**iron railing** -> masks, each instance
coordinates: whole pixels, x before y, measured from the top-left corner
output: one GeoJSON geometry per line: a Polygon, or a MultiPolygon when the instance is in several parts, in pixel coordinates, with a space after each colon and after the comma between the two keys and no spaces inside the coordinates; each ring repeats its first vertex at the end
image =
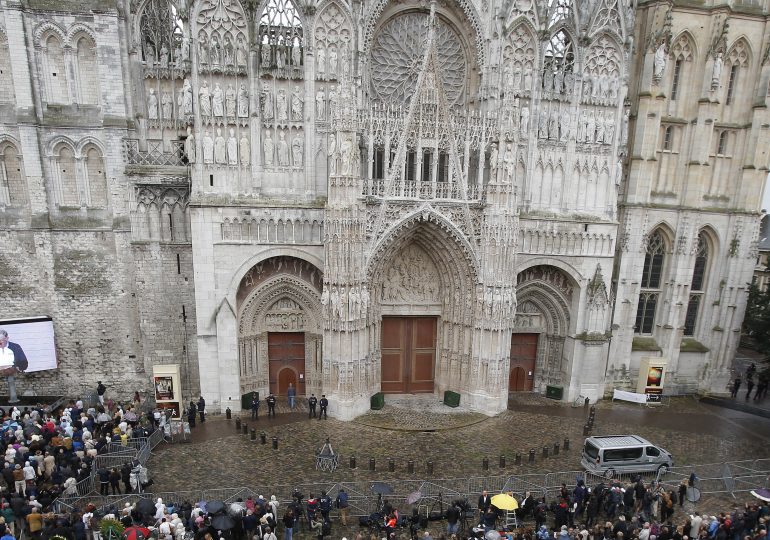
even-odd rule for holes
{"type": "Polygon", "coordinates": [[[147,150],[140,150],[140,140],[127,138],[124,141],[124,157],[126,162],[130,165],[178,166],[184,166],[188,164],[188,159],[184,149],[184,141],[179,141],[147,140],[147,150]]]}

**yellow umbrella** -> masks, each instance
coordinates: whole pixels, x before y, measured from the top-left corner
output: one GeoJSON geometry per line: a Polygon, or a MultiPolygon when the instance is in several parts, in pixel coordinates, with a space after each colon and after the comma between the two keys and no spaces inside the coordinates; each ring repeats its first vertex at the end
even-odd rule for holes
{"type": "Polygon", "coordinates": [[[511,511],[519,508],[518,502],[511,495],[504,493],[493,496],[491,499],[491,504],[497,508],[501,510],[511,511]]]}

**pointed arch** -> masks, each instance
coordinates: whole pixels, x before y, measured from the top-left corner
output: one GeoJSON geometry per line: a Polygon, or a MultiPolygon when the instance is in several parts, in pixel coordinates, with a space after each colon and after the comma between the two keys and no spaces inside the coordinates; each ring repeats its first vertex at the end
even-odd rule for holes
{"type": "Polygon", "coordinates": [[[84,160],[85,183],[88,191],[88,206],[102,208],[108,207],[108,186],[106,168],[103,152],[96,144],[90,142],[81,148],[80,153],[84,160]]]}
{"type": "Polygon", "coordinates": [[[24,174],[23,159],[19,147],[11,137],[0,137],[0,206],[8,205],[11,206],[21,206],[26,205],[28,199],[27,192],[26,178],[24,174]]]}
{"type": "Polygon", "coordinates": [[[70,102],[68,84],[68,73],[66,68],[64,51],[65,39],[63,31],[57,26],[50,23],[45,23],[39,27],[36,34],[39,38],[36,43],[38,50],[38,57],[43,79],[45,86],[45,97],[47,103],[66,103],[70,102]]]}
{"type": "Polygon", "coordinates": [[[617,36],[611,33],[605,32],[594,35],[591,43],[584,52],[585,56],[583,64],[588,72],[595,77],[622,77],[624,64],[623,59],[623,48],[617,36]]]}
{"type": "Polygon", "coordinates": [[[689,30],[686,29],[681,32],[671,41],[671,45],[669,49],[669,56],[675,61],[678,59],[689,62],[699,59],[699,55],[696,41],[689,30]]]}
{"type": "Polygon", "coordinates": [[[96,105],[99,101],[99,67],[97,57],[97,52],[96,41],[90,33],[80,30],[72,36],[73,40],[73,48],[75,52],[75,57],[74,76],[76,84],[76,101],[81,104],[96,105]]]}
{"type": "Polygon", "coordinates": [[[530,0],[514,0],[511,2],[510,9],[505,20],[505,28],[510,29],[524,21],[533,28],[539,28],[539,23],[538,14],[536,9],[534,9],[534,3],[530,0]]]}
{"type": "MultiPolygon", "coordinates": [[[[506,30],[503,48],[503,70],[507,86],[522,87],[524,82],[535,72],[535,66],[539,66],[537,32],[528,19],[520,17],[506,30]],[[525,73],[530,73],[528,78],[525,73]]],[[[525,93],[533,89],[524,87],[525,93]]]]}
{"type": "Polygon", "coordinates": [[[593,37],[599,34],[608,34],[617,37],[618,42],[622,42],[625,32],[621,18],[621,11],[618,5],[618,0],[600,0],[591,21],[589,35],[593,37]]]}
{"type": "Polygon", "coordinates": [[[73,48],[77,46],[78,39],[84,36],[88,37],[95,47],[98,41],[95,33],[90,27],[82,23],[74,23],[68,30],[64,42],[66,46],[73,48]]]}
{"type": "Polygon", "coordinates": [[[13,81],[9,43],[7,34],[4,27],[0,26],[0,102],[14,103],[15,99],[15,91],[13,81]]]}
{"type": "Polygon", "coordinates": [[[339,79],[348,77],[353,67],[353,52],[355,48],[355,34],[352,19],[347,6],[336,0],[326,0],[317,12],[314,22],[313,32],[314,46],[319,53],[317,74],[319,78],[331,79],[335,78],[339,79]],[[337,56],[339,73],[325,73],[321,71],[324,67],[320,57],[321,49],[327,57],[332,49],[337,56]]]}
{"type": "Polygon", "coordinates": [[[52,148],[54,168],[55,166],[54,174],[57,180],[58,186],[58,202],[60,206],[75,207],[80,206],[80,192],[77,177],[76,155],[75,148],[65,140],[61,140],[52,148]]]}
{"type": "Polygon", "coordinates": [[[744,35],[738,37],[728,49],[725,61],[728,65],[737,65],[743,68],[747,68],[751,66],[752,62],[753,54],[750,42],[744,35]]]}
{"type": "Polygon", "coordinates": [[[566,26],[574,28],[578,27],[573,0],[548,0],[548,9],[547,7],[549,32],[553,35],[561,26],[566,26]]]}

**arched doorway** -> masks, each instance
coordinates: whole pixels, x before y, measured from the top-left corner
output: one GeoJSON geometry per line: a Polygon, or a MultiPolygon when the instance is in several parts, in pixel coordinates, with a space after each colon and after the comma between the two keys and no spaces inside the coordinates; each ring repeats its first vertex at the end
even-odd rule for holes
{"type": "Polygon", "coordinates": [[[322,341],[321,307],[320,300],[323,277],[320,271],[309,262],[291,256],[281,256],[268,259],[256,265],[242,278],[237,296],[238,303],[240,384],[242,393],[257,391],[264,395],[271,393],[285,397],[289,382],[293,383],[299,396],[320,390],[320,365],[322,341]]]}
{"type": "Polygon", "coordinates": [[[533,390],[535,369],[537,357],[538,333],[512,333],[510,359],[511,373],[509,381],[509,391],[529,391],[533,390]]]}
{"type": "Polygon", "coordinates": [[[511,371],[509,382],[509,391],[516,392],[531,390],[531,387],[528,388],[527,373],[523,367],[519,366],[515,366],[511,371]]]}

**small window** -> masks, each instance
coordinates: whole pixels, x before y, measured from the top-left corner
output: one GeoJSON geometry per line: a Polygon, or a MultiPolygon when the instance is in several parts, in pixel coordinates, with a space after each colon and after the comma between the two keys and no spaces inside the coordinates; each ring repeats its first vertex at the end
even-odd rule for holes
{"type": "Polygon", "coordinates": [[[430,182],[432,178],[432,155],[430,150],[424,150],[423,154],[422,171],[422,176],[421,181],[426,182],[430,182]]]}
{"type": "Polygon", "coordinates": [[[448,182],[448,154],[444,152],[439,153],[438,174],[438,182],[448,182]]]}
{"type": "Polygon", "coordinates": [[[604,462],[623,461],[628,461],[641,458],[643,451],[643,447],[629,447],[631,448],[613,449],[604,450],[604,462]]]}
{"type": "Polygon", "coordinates": [[[719,136],[717,148],[717,155],[725,155],[726,153],[728,133],[727,131],[722,131],[719,136]]]}
{"type": "Polygon", "coordinates": [[[585,445],[584,450],[586,455],[592,459],[596,459],[599,453],[598,448],[589,442],[586,442],[585,445]]]}
{"type": "Polygon", "coordinates": [[[646,455],[650,457],[659,457],[660,455],[660,450],[655,447],[651,446],[647,447],[646,448],[646,455]]]}
{"type": "Polygon", "coordinates": [[[738,64],[734,64],[731,66],[730,73],[728,83],[726,99],[726,104],[729,105],[732,103],[734,92],[735,87],[737,83],[738,68],[739,68],[738,64]]]}
{"type": "Polygon", "coordinates": [[[384,179],[384,150],[380,148],[374,150],[373,175],[374,179],[384,179]]]}
{"type": "Polygon", "coordinates": [[[408,152],[407,156],[406,165],[406,177],[407,181],[411,182],[415,181],[415,172],[416,154],[413,150],[408,152]]]}
{"type": "Polygon", "coordinates": [[[670,151],[672,147],[673,137],[673,127],[668,125],[665,129],[664,135],[663,146],[663,150],[670,151]]]}
{"type": "Polygon", "coordinates": [[[677,99],[680,80],[682,63],[682,58],[676,60],[674,67],[673,80],[672,85],[671,96],[671,100],[674,101],[677,99]]]}

